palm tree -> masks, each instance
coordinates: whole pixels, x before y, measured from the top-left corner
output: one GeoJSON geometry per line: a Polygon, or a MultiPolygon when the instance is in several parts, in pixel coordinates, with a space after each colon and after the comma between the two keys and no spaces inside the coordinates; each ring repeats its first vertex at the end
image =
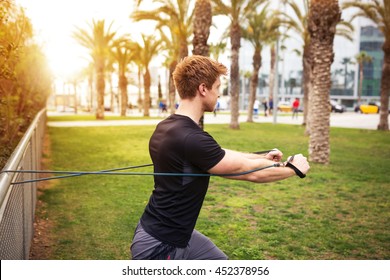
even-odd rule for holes
{"type": "Polygon", "coordinates": [[[170,33],[171,37],[168,37],[163,30],[159,29],[162,42],[163,42],[163,49],[167,51],[166,61],[165,59],[164,66],[168,68],[169,74],[168,86],[169,108],[170,112],[172,115],[175,111],[176,88],[175,87],[172,76],[173,71],[174,71],[179,60],[179,50],[177,47],[177,37],[170,33]]]}
{"type": "MultiPolygon", "coordinates": [[[[309,0],[302,0],[303,9],[293,0],[283,0],[283,2],[289,6],[293,12],[293,16],[289,14],[283,13],[285,18],[284,20],[287,28],[297,34],[302,43],[302,50],[294,50],[298,55],[302,55],[302,66],[303,70],[302,81],[303,94],[304,94],[303,100],[304,112],[303,125],[306,125],[306,134],[309,132],[308,120],[310,91],[311,85],[311,68],[310,45],[310,37],[308,29],[308,22],[309,0]]],[[[352,41],[351,34],[353,30],[353,25],[349,22],[339,20],[336,31],[336,35],[339,35],[352,41]]]]}
{"type": "MultiPolygon", "coordinates": [[[[193,54],[196,55],[209,56],[209,46],[207,43],[209,37],[211,24],[212,24],[212,8],[210,0],[196,0],[194,15],[193,27],[194,31],[193,44],[193,54]]],[[[204,116],[203,114],[199,122],[199,126],[204,130],[204,116]]]]}
{"type": "Polygon", "coordinates": [[[219,60],[219,56],[224,53],[226,49],[227,43],[221,41],[215,44],[211,44],[209,48],[210,52],[210,53],[215,60],[219,60]]]}
{"type": "Polygon", "coordinates": [[[88,82],[88,86],[87,105],[87,110],[89,113],[92,109],[93,107],[93,103],[94,97],[93,99],[94,93],[93,85],[94,75],[94,66],[92,62],[90,62],[86,67],[81,70],[80,74],[81,78],[86,79],[88,82]]]}
{"type": "Polygon", "coordinates": [[[278,29],[279,29],[281,23],[278,16],[274,13],[270,14],[269,11],[269,4],[263,6],[259,12],[254,11],[253,13],[248,15],[248,27],[241,30],[243,38],[247,40],[252,44],[254,48],[253,61],[253,70],[250,81],[250,91],[248,113],[247,122],[253,122],[253,107],[256,97],[256,92],[258,84],[259,77],[259,70],[262,64],[262,59],[261,55],[262,49],[264,44],[269,44],[276,40],[279,35],[278,29]]]}
{"type": "Polygon", "coordinates": [[[284,3],[288,5],[292,9],[294,16],[292,16],[289,14],[284,14],[287,27],[291,30],[296,33],[302,42],[302,52],[297,50],[295,51],[299,54],[302,54],[302,69],[303,67],[302,76],[302,86],[304,95],[303,100],[304,112],[303,124],[306,125],[309,108],[309,102],[310,80],[310,36],[308,30],[307,17],[309,9],[309,0],[303,0],[303,10],[301,10],[299,6],[295,1],[291,0],[284,0],[284,3]]]}
{"type": "Polygon", "coordinates": [[[349,57],[344,57],[341,62],[342,65],[344,65],[344,90],[345,92],[347,88],[348,76],[348,65],[353,63],[351,58],[349,57]]]}
{"type": "Polygon", "coordinates": [[[205,56],[209,56],[209,46],[207,42],[210,33],[210,29],[212,22],[212,8],[210,0],[196,0],[194,12],[193,31],[194,36],[193,39],[193,54],[205,56]]]}
{"type": "Polygon", "coordinates": [[[369,63],[372,62],[373,58],[364,51],[362,51],[356,55],[355,58],[359,66],[359,80],[358,99],[358,104],[360,104],[362,93],[363,84],[364,76],[364,70],[363,72],[364,65],[365,63],[369,63]]]}
{"type": "Polygon", "coordinates": [[[139,55],[141,64],[144,70],[143,78],[144,82],[144,116],[150,116],[149,112],[151,101],[150,94],[151,80],[149,68],[149,65],[152,60],[158,53],[161,50],[162,44],[161,40],[157,40],[152,36],[142,35],[143,46],[138,45],[136,52],[139,55]]]}
{"type": "MultiPolygon", "coordinates": [[[[131,17],[136,21],[147,20],[154,20],[157,24],[156,28],[159,29],[168,28],[173,42],[170,44],[173,48],[179,50],[170,52],[175,55],[179,56],[170,58],[169,71],[169,91],[170,109],[173,114],[175,106],[174,102],[176,93],[173,81],[172,74],[178,62],[185,57],[188,56],[188,42],[189,38],[192,34],[192,21],[194,10],[189,8],[191,0],[153,0],[153,2],[159,3],[162,5],[155,9],[148,11],[139,11],[141,10],[134,11],[131,17]]],[[[139,5],[143,0],[138,0],[139,5]]],[[[167,35],[166,38],[170,38],[167,35]]]]}
{"type": "Polygon", "coordinates": [[[312,90],[310,100],[310,130],[309,153],[309,157],[311,161],[321,163],[328,164],[330,155],[329,134],[330,119],[329,100],[331,81],[331,74],[330,69],[334,58],[333,45],[334,38],[336,31],[336,24],[341,20],[341,15],[338,0],[312,0],[308,17],[308,29],[310,34],[312,77],[312,90]]]}
{"type": "Polygon", "coordinates": [[[356,17],[362,16],[367,18],[373,21],[378,27],[384,35],[385,41],[382,47],[384,54],[383,64],[382,68],[381,87],[380,97],[381,103],[380,114],[380,118],[378,126],[378,130],[389,130],[388,118],[390,86],[390,15],[390,0],[385,0],[381,1],[375,0],[368,3],[363,3],[360,1],[348,1],[343,3],[343,8],[346,9],[351,7],[358,8],[358,12],[354,15],[352,19],[356,17]]]}
{"type": "Polygon", "coordinates": [[[127,91],[128,81],[126,74],[128,69],[128,65],[133,61],[136,47],[134,42],[127,38],[123,37],[123,38],[119,39],[115,42],[112,54],[115,59],[118,66],[118,86],[120,93],[120,109],[121,107],[120,114],[122,116],[126,116],[127,109],[128,105],[128,95],[127,91]]]}
{"type": "Polygon", "coordinates": [[[113,87],[112,77],[115,71],[114,65],[115,63],[115,59],[112,54],[112,49],[111,49],[108,60],[107,59],[106,70],[106,80],[108,83],[109,89],[110,105],[109,107],[111,112],[115,111],[114,110],[115,100],[115,95],[113,87]]]}
{"type": "Polygon", "coordinates": [[[84,47],[88,49],[91,57],[94,64],[96,76],[97,102],[96,119],[104,119],[104,104],[105,82],[105,73],[111,47],[114,38],[117,32],[112,32],[110,31],[112,24],[112,22],[107,29],[106,29],[104,20],[99,20],[97,21],[93,20],[89,31],[84,29],[78,28],[76,30],[73,34],[74,39],[84,47]]]}
{"type": "Polygon", "coordinates": [[[240,80],[239,71],[239,54],[241,35],[241,25],[252,11],[256,9],[257,6],[265,2],[267,0],[233,0],[227,4],[221,0],[213,0],[214,5],[213,10],[215,15],[224,15],[229,17],[230,21],[230,25],[229,29],[230,33],[231,53],[230,84],[231,94],[231,117],[230,128],[235,129],[240,129],[238,118],[239,120],[239,78],[240,80]]]}

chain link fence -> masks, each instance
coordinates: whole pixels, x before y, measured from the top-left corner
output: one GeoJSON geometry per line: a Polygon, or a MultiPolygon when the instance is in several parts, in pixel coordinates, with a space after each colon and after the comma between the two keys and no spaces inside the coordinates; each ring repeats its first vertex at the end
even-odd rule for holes
{"type": "MultiPolygon", "coordinates": [[[[12,184],[19,181],[33,180],[38,178],[37,174],[10,172],[5,172],[0,174],[0,260],[13,260],[28,259],[32,240],[34,233],[34,227],[33,227],[37,195],[36,194],[37,182],[18,184],[12,184]]],[[[44,135],[46,124],[46,110],[41,110],[36,117],[23,137],[8,161],[3,170],[40,170],[44,135]]]]}

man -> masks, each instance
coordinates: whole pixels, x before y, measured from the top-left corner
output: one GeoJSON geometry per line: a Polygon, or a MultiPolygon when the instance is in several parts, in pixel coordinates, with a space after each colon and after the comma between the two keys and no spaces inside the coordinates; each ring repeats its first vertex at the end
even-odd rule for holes
{"type": "Polygon", "coordinates": [[[259,183],[281,180],[298,174],[303,177],[308,171],[310,167],[305,157],[301,154],[291,157],[287,167],[281,162],[282,154],[279,150],[275,149],[264,155],[248,154],[221,148],[217,142],[206,132],[199,128],[198,123],[204,112],[213,112],[219,95],[220,75],[227,75],[227,67],[207,57],[193,55],[186,58],[178,64],[173,74],[173,78],[181,100],[176,113],[159,123],[150,140],[149,149],[156,173],[179,173],[178,176],[154,176],[154,190],[136,229],[131,247],[132,259],[217,259],[224,260],[228,257],[209,239],[194,229],[200,211],[208,188],[209,180],[208,174],[219,174],[231,179],[242,180],[259,183]],[[205,176],[187,175],[179,176],[181,174],[200,174],[205,176]],[[259,171],[247,172],[251,170],[265,168],[259,171]]]}

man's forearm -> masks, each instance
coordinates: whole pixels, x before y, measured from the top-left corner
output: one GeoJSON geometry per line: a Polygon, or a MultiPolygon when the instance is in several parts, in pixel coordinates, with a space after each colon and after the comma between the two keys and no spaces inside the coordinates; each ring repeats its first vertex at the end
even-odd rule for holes
{"type": "Polygon", "coordinates": [[[250,159],[254,159],[265,158],[265,157],[267,153],[261,154],[250,153],[242,152],[226,149],[223,150],[228,151],[231,153],[235,153],[240,155],[246,158],[250,159]]]}

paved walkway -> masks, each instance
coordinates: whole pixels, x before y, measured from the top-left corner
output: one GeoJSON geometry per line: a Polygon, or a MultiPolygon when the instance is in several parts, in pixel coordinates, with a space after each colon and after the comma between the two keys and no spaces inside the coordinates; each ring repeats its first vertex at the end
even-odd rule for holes
{"type": "MultiPolygon", "coordinates": [[[[362,114],[351,112],[346,112],[344,113],[331,113],[330,125],[333,127],[337,127],[352,128],[376,130],[379,122],[379,114],[362,114]]],[[[141,125],[155,125],[162,120],[160,119],[146,119],[141,120],[118,120],[84,121],[72,121],[48,122],[48,126],[59,127],[81,127],[104,126],[118,126],[141,125]]],[[[219,124],[230,123],[230,114],[220,113],[215,117],[211,114],[206,114],[204,121],[205,125],[210,124],[219,124]]],[[[301,115],[294,119],[290,116],[282,115],[284,116],[277,116],[276,123],[291,124],[298,125],[302,124],[303,116],[301,115]]],[[[254,118],[254,122],[261,123],[274,123],[274,120],[273,116],[263,117],[265,116],[259,116],[254,118]]],[[[242,114],[239,118],[240,123],[246,122],[247,115],[242,114]]],[[[58,113],[48,112],[48,115],[64,115],[64,113],[58,113]]],[[[152,112],[151,116],[157,116],[157,112],[152,112]]]]}

